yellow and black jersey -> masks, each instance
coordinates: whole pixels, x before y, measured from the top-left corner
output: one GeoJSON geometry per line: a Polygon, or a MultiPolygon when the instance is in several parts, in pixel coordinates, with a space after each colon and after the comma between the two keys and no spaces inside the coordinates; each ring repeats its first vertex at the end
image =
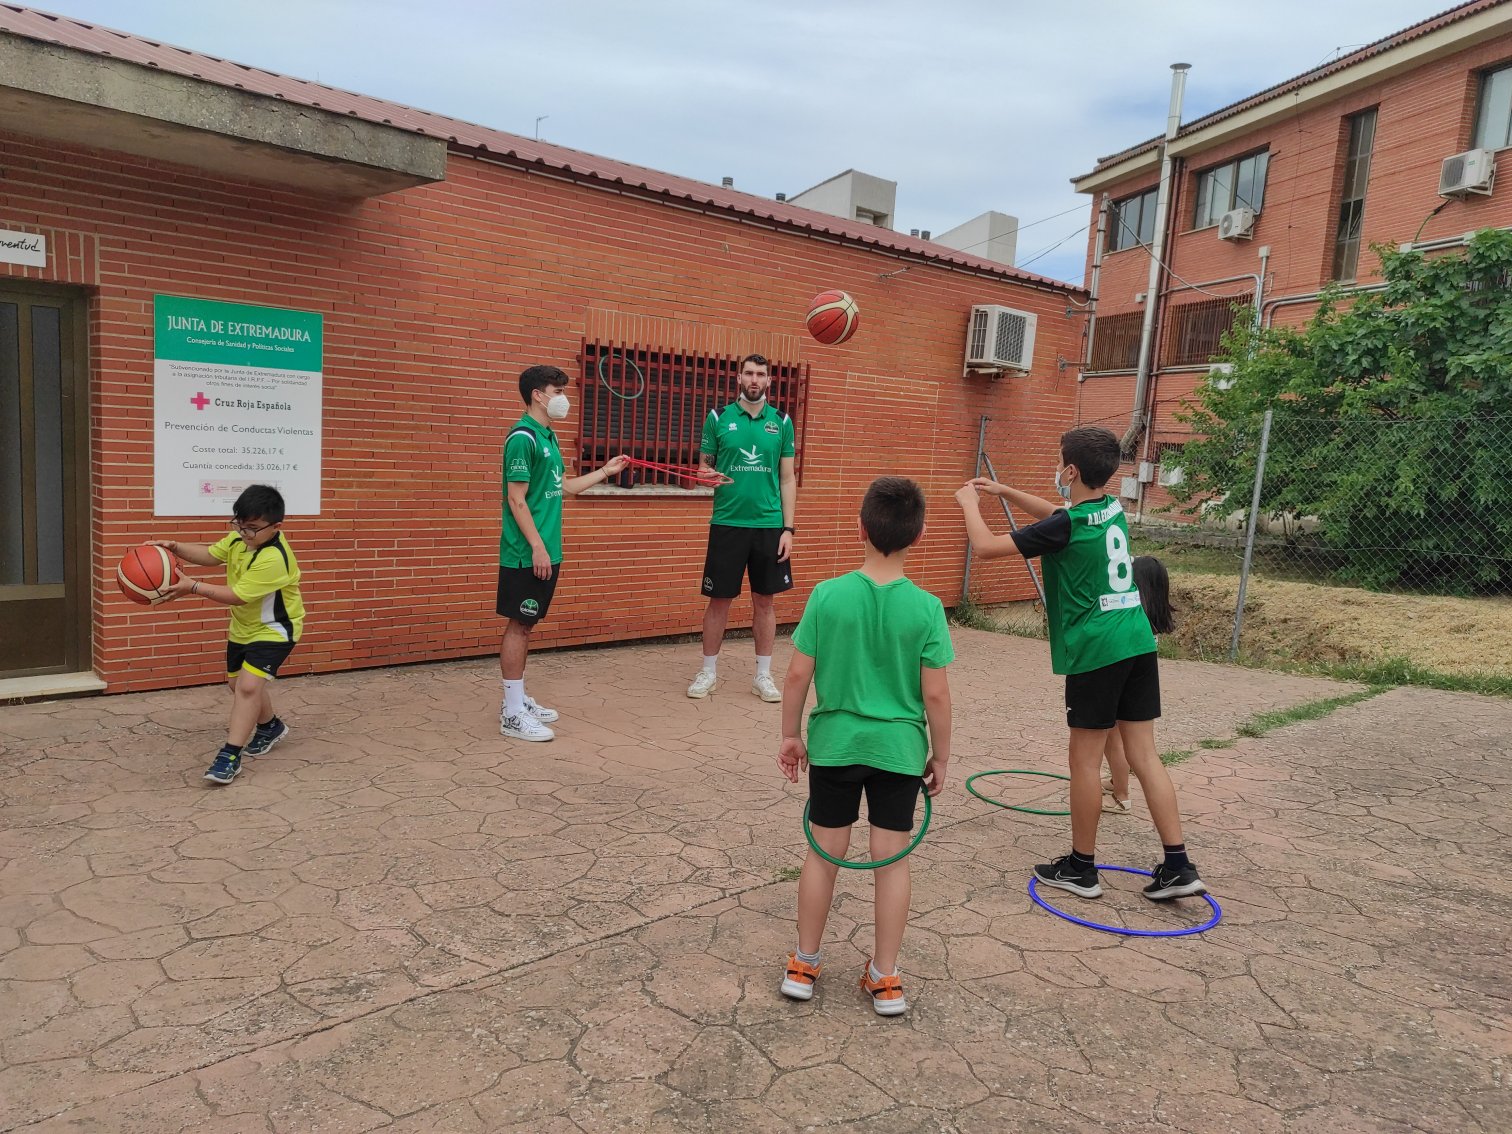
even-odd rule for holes
{"type": "Polygon", "coordinates": [[[282,532],[266,545],[250,550],[240,535],[232,533],[209,547],[210,554],[226,565],[227,584],[243,603],[231,608],[228,637],[231,642],[241,644],[260,642],[297,642],[302,632],[304,611],[300,588],[300,568],[282,532]]]}

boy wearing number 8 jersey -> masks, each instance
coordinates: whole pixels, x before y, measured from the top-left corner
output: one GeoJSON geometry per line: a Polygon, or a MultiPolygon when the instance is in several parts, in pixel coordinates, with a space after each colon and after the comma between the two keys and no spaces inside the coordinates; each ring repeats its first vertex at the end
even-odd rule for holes
{"type": "Polygon", "coordinates": [[[1091,899],[1103,894],[1095,862],[1096,833],[1101,809],[1101,762],[1108,731],[1117,728],[1131,769],[1138,778],[1165,852],[1143,894],[1156,901],[1203,894],[1207,889],[1187,856],[1175,791],[1155,748],[1154,721],[1161,714],[1155,638],[1135,585],[1127,525],[1120,502],[1103,490],[1120,465],[1119,439],[1107,429],[1087,425],[1067,431],[1061,438],[1061,461],[1055,480],[1061,506],[981,477],[967,483],[955,495],[962,508],[973,551],[986,559],[1015,553],[1042,560],[1053,671],[1064,676],[1069,743],[1072,852],[1034,870],[1040,882],[1091,899]],[[979,494],[998,495],[1037,520],[1012,535],[994,535],[980,513],[979,494]]]}

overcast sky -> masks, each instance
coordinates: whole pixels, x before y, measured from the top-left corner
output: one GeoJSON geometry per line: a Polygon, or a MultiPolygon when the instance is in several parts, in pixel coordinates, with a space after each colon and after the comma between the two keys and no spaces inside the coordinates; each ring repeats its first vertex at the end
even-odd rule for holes
{"type": "Polygon", "coordinates": [[[410,0],[53,0],[38,7],[199,51],[531,136],[538,116],[543,139],[713,183],[731,175],[739,189],[763,195],[797,192],[851,167],[898,182],[895,227],[943,231],[991,208],[1019,217],[1018,264],[1073,282],[1082,278],[1087,211],[1067,180],[1092,168],[1097,158],[1163,131],[1172,61],[1191,62],[1185,118],[1196,117],[1441,11],[1449,0],[1272,0],[1261,6],[1166,0],[410,0]]]}

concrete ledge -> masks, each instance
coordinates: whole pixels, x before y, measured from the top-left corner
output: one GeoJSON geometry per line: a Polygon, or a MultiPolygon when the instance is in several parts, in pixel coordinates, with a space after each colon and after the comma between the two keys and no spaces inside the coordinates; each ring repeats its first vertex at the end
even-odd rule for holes
{"type": "Polygon", "coordinates": [[[369,197],[444,179],[446,160],[446,140],[324,110],[13,35],[0,33],[0,128],[27,135],[154,158],[240,178],[343,197],[369,197]]]}
{"type": "Polygon", "coordinates": [[[71,696],[103,692],[107,687],[105,682],[92,672],[82,672],[4,679],[0,679],[0,703],[63,696],[71,696]]]}

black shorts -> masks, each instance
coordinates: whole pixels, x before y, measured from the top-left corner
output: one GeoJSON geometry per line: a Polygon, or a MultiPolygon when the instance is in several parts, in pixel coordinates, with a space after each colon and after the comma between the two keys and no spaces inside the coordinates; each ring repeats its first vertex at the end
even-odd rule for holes
{"type": "Polygon", "coordinates": [[[553,564],[549,578],[544,580],[537,578],[532,567],[513,568],[501,566],[498,574],[496,609],[498,615],[531,627],[547,615],[558,582],[561,564],[553,564]]]}
{"type": "Polygon", "coordinates": [[[866,796],[869,825],[892,831],[907,832],[913,829],[915,808],[923,778],[874,768],[868,765],[823,766],[810,763],[809,769],[809,817],[811,825],[829,828],[851,827],[858,820],[863,789],[866,796]]]}
{"type": "Polygon", "coordinates": [[[293,650],[296,643],[284,642],[258,642],[246,644],[228,642],[226,653],[226,671],[228,677],[236,676],[245,669],[260,677],[268,679],[276,678],[277,671],[293,650]]]}
{"type": "Polygon", "coordinates": [[[1065,692],[1068,724],[1070,728],[1093,729],[1111,729],[1120,721],[1145,721],[1157,719],[1161,714],[1157,653],[1149,652],[1084,673],[1065,676],[1065,692]]]}
{"type": "Polygon", "coordinates": [[[777,557],[782,528],[749,528],[714,524],[710,528],[701,592],[709,598],[735,598],[741,593],[743,577],[748,574],[752,593],[772,596],[792,588],[791,560],[779,561],[777,557]]]}

